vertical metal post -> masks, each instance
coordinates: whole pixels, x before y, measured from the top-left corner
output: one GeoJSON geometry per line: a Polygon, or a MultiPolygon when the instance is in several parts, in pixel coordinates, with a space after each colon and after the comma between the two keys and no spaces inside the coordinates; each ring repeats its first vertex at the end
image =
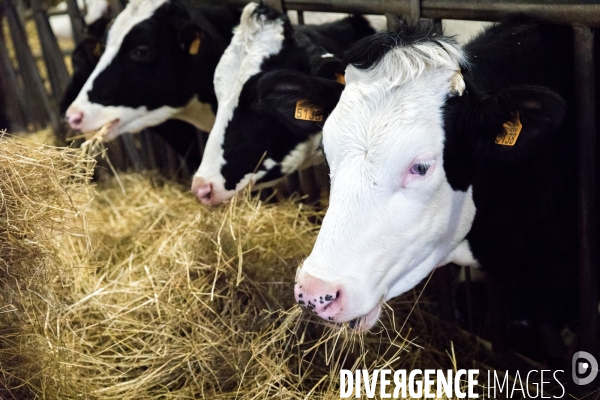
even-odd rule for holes
{"type": "Polygon", "coordinates": [[[64,61],[63,55],[56,39],[51,29],[46,11],[42,8],[40,0],[30,0],[40,42],[46,67],[54,98],[59,99],[61,98],[70,80],[69,74],[64,61]]]}
{"type": "Polygon", "coordinates": [[[7,18],[9,24],[12,40],[19,66],[19,71],[24,84],[33,118],[30,122],[37,123],[39,129],[49,121],[53,129],[58,130],[60,123],[57,112],[52,107],[42,79],[38,70],[33,56],[27,40],[27,36],[24,28],[14,6],[13,0],[9,0],[4,3],[6,8],[7,18]]]}
{"type": "Polygon", "coordinates": [[[132,164],[135,171],[140,171],[144,169],[144,164],[135,143],[134,139],[131,134],[127,133],[120,136],[121,143],[132,164]]]}
{"type": "Polygon", "coordinates": [[[275,9],[282,13],[285,13],[285,7],[283,1],[284,0],[263,0],[264,3],[270,7],[275,9]]]}
{"type": "Polygon", "coordinates": [[[73,39],[75,43],[79,43],[84,37],[86,25],[85,21],[79,8],[76,0],[66,0],[67,7],[67,11],[71,21],[73,33],[73,39]]]}
{"type": "Polygon", "coordinates": [[[416,24],[420,21],[421,17],[421,7],[420,0],[409,0],[410,8],[410,14],[405,16],[406,19],[409,24],[416,24]]]}
{"type": "Polygon", "coordinates": [[[298,23],[300,25],[305,25],[304,15],[304,11],[300,10],[297,11],[298,23]]]}
{"type": "Polygon", "coordinates": [[[578,185],[578,209],[579,255],[579,318],[580,330],[579,334],[580,348],[593,354],[598,350],[598,250],[597,178],[597,147],[595,83],[594,32],[588,27],[574,24],[574,60],[577,126],[578,169],[577,173],[578,185]]]}
{"type": "Polygon", "coordinates": [[[3,28],[4,18],[3,6],[0,5],[0,90],[2,90],[6,99],[7,115],[14,130],[27,130],[28,112],[24,97],[6,47],[6,39],[3,28]]]}

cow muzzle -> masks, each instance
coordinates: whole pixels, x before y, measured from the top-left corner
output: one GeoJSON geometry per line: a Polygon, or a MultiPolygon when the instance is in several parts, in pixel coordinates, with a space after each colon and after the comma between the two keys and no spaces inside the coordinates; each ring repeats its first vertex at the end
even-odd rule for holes
{"type": "Polygon", "coordinates": [[[191,189],[192,193],[196,196],[201,203],[207,206],[216,206],[230,200],[235,192],[231,191],[221,190],[219,185],[214,182],[198,176],[194,176],[193,179],[191,189]]]}

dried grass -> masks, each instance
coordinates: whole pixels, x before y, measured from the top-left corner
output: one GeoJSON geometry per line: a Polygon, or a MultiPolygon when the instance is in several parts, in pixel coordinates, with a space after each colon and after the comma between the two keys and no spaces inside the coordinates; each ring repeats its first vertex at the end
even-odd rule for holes
{"type": "Polygon", "coordinates": [[[61,193],[77,192],[79,198],[88,191],[89,162],[72,150],[42,148],[28,157],[36,162],[19,164],[21,148],[4,148],[6,141],[0,142],[2,162],[0,190],[6,200],[2,209],[3,219],[24,226],[19,231],[41,232],[29,248],[11,232],[10,241],[18,251],[2,265],[18,278],[7,279],[3,292],[11,295],[3,302],[25,311],[0,314],[1,319],[10,315],[18,329],[4,330],[0,337],[0,371],[5,389],[13,398],[82,399],[339,399],[339,368],[453,368],[457,359],[469,365],[477,346],[465,335],[436,320],[427,311],[428,303],[422,299],[415,308],[415,292],[398,299],[385,310],[383,329],[361,337],[346,329],[333,329],[309,317],[293,305],[292,289],[296,266],[311,250],[322,214],[293,199],[276,204],[265,204],[246,194],[225,206],[211,210],[201,207],[185,188],[153,176],[121,175],[122,188],[115,180],[97,188],[93,202],[70,203],[61,193]],[[47,196],[21,195],[39,182],[47,196]],[[449,356],[451,341],[459,339],[462,346],[455,349],[458,356],[449,356]]]}

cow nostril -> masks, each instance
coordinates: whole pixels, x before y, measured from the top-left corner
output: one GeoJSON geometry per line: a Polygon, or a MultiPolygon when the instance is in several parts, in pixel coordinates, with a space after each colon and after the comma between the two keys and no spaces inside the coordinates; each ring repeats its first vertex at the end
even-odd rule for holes
{"type": "Polygon", "coordinates": [[[204,203],[207,204],[211,201],[213,191],[213,187],[211,183],[207,183],[197,188],[196,193],[197,198],[204,203]]]}
{"type": "Polygon", "coordinates": [[[71,128],[76,129],[80,127],[82,123],[84,116],[83,112],[77,111],[79,112],[75,112],[71,113],[66,116],[67,121],[71,127],[71,128]]]}

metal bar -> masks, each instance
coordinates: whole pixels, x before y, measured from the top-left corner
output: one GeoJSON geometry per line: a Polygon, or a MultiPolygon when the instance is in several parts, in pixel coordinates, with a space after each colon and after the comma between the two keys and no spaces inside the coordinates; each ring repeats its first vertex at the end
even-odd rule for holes
{"type": "Polygon", "coordinates": [[[134,139],[131,134],[127,133],[120,136],[120,137],[125,150],[132,164],[135,171],[140,171],[144,169],[144,164],[141,157],[139,152],[135,144],[134,139]]]}
{"type": "MultiPolygon", "coordinates": [[[[499,21],[511,14],[524,13],[544,23],[555,24],[568,24],[579,23],[593,27],[600,27],[600,4],[583,4],[574,2],[564,3],[530,0],[526,0],[506,2],[498,2],[494,0],[421,0],[421,17],[435,19],[459,19],[483,21],[499,21]]],[[[411,5],[409,0],[374,0],[370,1],[358,0],[287,0],[284,5],[289,9],[307,11],[315,11],[364,14],[380,14],[409,15],[411,11],[411,5]]],[[[223,0],[219,3],[238,7],[242,7],[252,0],[223,0]]],[[[207,0],[209,4],[215,0],[207,0]]]]}
{"type": "Polygon", "coordinates": [[[66,0],[67,7],[67,11],[71,21],[73,33],[73,39],[75,43],[81,42],[84,36],[86,25],[85,21],[79,8],[76,0],[66,0]]]}
{"type": "Polygon", "coordinates": [[[304,15],[304,11],[300,10],[298,11],[297,12],[298,24],[301,25],[305,25],[304,15]]]}
{"type": "Polygon", "coordinates": [[[54,130],[58,130],[60,125],[58,114],[51,104],[42,79],[38,70],[27,40],[25,30],[17,14],[15,6],[12,0],[4,2],[7,13],[7,18],[10,29],[11,36],[19,67],[20,74],[23,80],[33,118],[30,122],[37,124],[39,129],[44,126],[49,122],[54,130]]]}
{"type": "Polygon", "coordinates": [[[421,18],[421,0],[408,0],[410,7],[410,11],[409,13],[405,15],[405,17],[410,23],[415,24],[419,22],[421,18]]]}
{"type": "Polygon", "coordinates": [[[42,8],[40,0],[30,0],[34,16],[43,56],[45,63],[54,98],[59,99],[61,98],[70,80],[69,74],[65,64],[64,59],[56,38],[53,33],[49,23],[48,17],[44,9],[42,8]]]}
{"type": "Polygon", "coordinates": [[[579,339],[580,349],[595,354],[598,344],[598,249],[597,206],[597,181],[596,177],[597,165],[596,108],[595,87],[594,32],[588,27],[580,25],[574,25],[574,32],[575,92],[576,96],[578,163],[578,219],[579,241],[579,322],[580,326],[579,339]]]}
{"type": "Polygon", "coordinates": [[[3,9],[0,5],[0,90],[3,90],[6,97],[7,114],[12,126],[13,130],[27,130],[28,109],[26,105],[24,96],[19,84],[18,79],[9,56],[3,26],[4,20],[3,9]]]}
{"type": "Polygon", "coordinates": [[[283,0],[263,0],[264,3],[270,7],[277,10],[282,13],[284,13],[286,10],[283,0]]]}

